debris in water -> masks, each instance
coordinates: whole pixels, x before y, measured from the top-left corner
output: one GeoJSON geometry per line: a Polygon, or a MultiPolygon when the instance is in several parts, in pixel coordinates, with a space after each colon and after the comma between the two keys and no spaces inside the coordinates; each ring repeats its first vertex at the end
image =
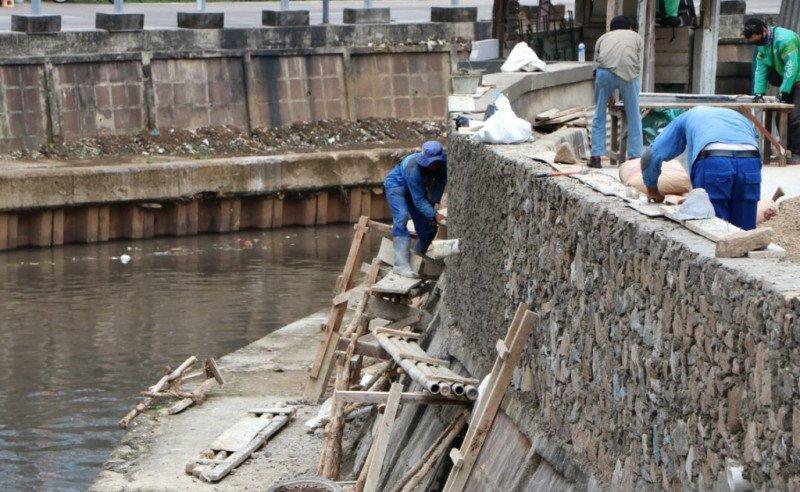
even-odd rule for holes
{"type": "Polygon", "coordinates": [[[129,255],[125,254],[124,254],[120,256],[119,259],[122,264],[127,264],[131,261],[131,257],[129,255]]]}

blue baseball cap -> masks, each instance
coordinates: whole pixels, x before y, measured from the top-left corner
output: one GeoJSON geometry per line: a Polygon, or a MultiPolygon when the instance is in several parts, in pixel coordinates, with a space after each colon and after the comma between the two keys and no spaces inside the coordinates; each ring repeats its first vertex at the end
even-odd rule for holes
{"type": "Polygon", "coordinates": [[[422,146],[422,151],[417,160],[417,164],[422,167],[426,168],[436,161],[446,162],[446,155],[441,144],[437,141],[427,141],[422,146]]]}

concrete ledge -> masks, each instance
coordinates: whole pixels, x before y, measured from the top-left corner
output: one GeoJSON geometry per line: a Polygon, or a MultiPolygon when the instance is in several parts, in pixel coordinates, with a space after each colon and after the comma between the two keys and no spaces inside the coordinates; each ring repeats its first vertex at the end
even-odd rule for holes
{"type": "Polygon", "coordinates": [[[0,210],[8,211],[142,200],[169,200],[190,197],[203,193],[225,196],[266,194],[277,192],[292,192],[363,185],[380,186],[386,173],[395,164],[392,153],[407,150],[394,148],[358,151],[343,151],[272,156],[179,161],[154,164],[42,167],[0,171],[0,210]]]}
{"type": "Polygon", "coordinates": [[[343,22],[346,24],[385,24],[390,22],[390,8],[345,8],[343,12],[343,22]]]}
{"type": "Polygon", "coordinates": [[[61,29],[61,16],[57,15],[11,15],[11,30],[28,34],[51,33],[58,33],[61,29]]]}
{"type": "Polygon", "coordinates": [[[262,10],[262,25],[269,26],[308,26],[310,23],[310,12],[306,10],[276,11],[272,10],[262,10]]]}
{"type": "Polygon", "coordinates": [[[97,13],[96,18],[95,25],[97,29],[101,29],[112,32],[125,32],[142,31],[144,23],[144,14],[114,13],[109,14],[105,13],[97,13]]]}
{"type": "Polygon", "coordinates": [[[222,29],[224,26],[224,13],[218,12],[177,12],[177,22],[179,28],[194,29],[222,29]]]}
{"type": "Polygon", "coordinates": [[[477,7],[431,7],[431,22],[473,22],[477,21],[477,7]]]}

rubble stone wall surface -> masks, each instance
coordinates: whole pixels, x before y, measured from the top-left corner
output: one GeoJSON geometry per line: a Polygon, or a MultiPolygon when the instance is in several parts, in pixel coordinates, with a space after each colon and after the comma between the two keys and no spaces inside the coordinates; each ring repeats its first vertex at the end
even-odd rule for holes
{"type": "Polygon", "coordinates": [[[800,391],[797,380],[800,361],[800,266],[779,260],[715,259],[713,243],[665,219],[648,219],[611,197],[605,197],[570,178],[534,179],[533,173],[550,169],[530,158],[545,149],[545,141],[513,146],[486,146],[454,134],[449,140],[449,236],[462,238],[464,254],[448,260],[445,305],[449,326],[447,349],[475,376],[487,374],[495,357],[495,341],[504,336],[517,304],[524,301],[543,316],[526,348],[502,410],[530,440],[532,449],[549,450],[543,461],[576,484],[632,489],[713,487],[732,461],[744,466],[744,476],[755,485],[781,489],[800,487],[800,391]]]}

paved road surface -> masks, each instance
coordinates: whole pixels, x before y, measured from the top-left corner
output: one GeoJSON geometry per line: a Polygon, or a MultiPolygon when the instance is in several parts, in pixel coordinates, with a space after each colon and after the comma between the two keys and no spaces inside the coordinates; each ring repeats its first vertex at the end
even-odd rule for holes
{"type": "MultiPolygon", "coordinates": [[[[90,29],[94,27],[94,13],[99,12],[112,12],[112,7],[107,4],[59,4],[48,2],[43,4],[43,13],[62,15],[62,28],[66,30],[79,29],[90,29]]],[[[274,2],[229,2],[208,4],[208,11],[222,11],[226,13],[225,23],[227,27],[254,27],[260,25],[260,10],[265,9],[277,9],[279,4],[274,2]]],[[[145,27],[151,29],[176,27],[176,10],[191,11],[194,5],[186,3],[136,3],[126,6],[126,12],[145,14],[145,27]]],[[[375,6],[391,7],[394,22],[416,22],[429,20],[430,16],[429,11],[431,6],[450,6],[449,0],[421,1],[375,0],[375,6]]],[[[342,8],[363,6],[363,2],[350,0],[332,0],[331,5],[331,23],[342,23],[342,8]]],[[[781,0],[748,0],[748,11],[757,12],[778,12],[781,0]]],[[[311,23],[320,23],[322,16],[322,2],[317,0],[292,3],[293,8],[311,10],[311,23]]],[[[10,30],[10,14],[29,13],[28,3],[11,9],[3,9],[0,15],[0,31],[10,30]]],[[[461,0],[461,6],[478,6],[479,19],[490,19],[492,0],[461,0]]],[[[568,9],[572,9],[574,2],[568,0],[560,3],[565,3],[568,9]]],[[[536,0],[523,0],[523,3],[536,4],[536,0]]]]}

